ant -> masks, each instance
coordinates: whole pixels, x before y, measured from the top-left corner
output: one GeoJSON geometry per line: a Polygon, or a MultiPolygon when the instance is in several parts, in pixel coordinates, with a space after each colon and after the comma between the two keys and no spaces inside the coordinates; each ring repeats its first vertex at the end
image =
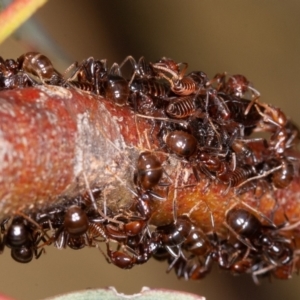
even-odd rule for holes
{"type": "Polygon", "coordinates": [[[69,66],[64,73],[68,73],[71,69],[75,67],[75,71],[69,76],[68,80],[73,86],[77,82],[82,85],[82,87],[88,86],[93,87],[93,92],[98,95],[103,93],[103,91],[100,91],[99,80],[100,78],[104,77],[107,71],[106,60],[96,60],[92,57],[89,57],[81,62],[79,65],[77,61],[69,66]]]}
{"type": "Polygon", "coordinates": [[[137,163],[137,167],[134,176],[134,182],[137,186],[137,190],[140,195],[138,199],[143,202],[148,201],[147,196],[159,199],[159,201],[163,197],[154,191],[155,188],[160,186],[162,187],[166,187],[166,194],[168,194],[168,190],[169,182],[162,182],[162,177],[165,172],[162,166],[162,164],[159,160],[156,155],[148,151],[144,151],[139,155],[137,163]]]}
{"type": "Polygon", "coordinates": [[[19,70],[26,72],[27,74],[36,76],[40,79],[42,83],[46,84],[57,85],[63,85],[63,77],[53,66],[50,60],[44,55],[37,52],[29,52],[24,54],[17,59],[17,62],[19,66],[19,70]]]}
{"type": "Polygon", "coordinates": [[[151,66],[152,65],[148,63],[147,64],[145,59],[143,56],[139,58],[138,62],[131,56],[130,55],[126,57],[120,65],[120,69],[124,67],[125,64],[129,61],[131,64],[134,70],[132,75],[131,76],[130,83],[132,83],[135,77],[148,79],[153,78],[156,76],[156,75],[151,66]]]}
{"type": "Polygon", "coordinates": [[[94,214],[90,218],[87,214],[82,208],[76,205],[72,205],[67,207],[63,217],[62,223],[56,231],[52,239],[55,241],[56,247],[61,248],[66,248],[67,245],[72,249],[79,249],[85,246],[94,246],[94,241],[98,241],[97,238],[100,237],[105,241],[107,240],[107,236],[105,230],[101,224],[104,220],[100,217],[94,214]]]}
{"type": "Polygon", "coordinates": [[[186,70],[189,64],[185,63],[177,63],[169,58],[164,57],[156,63],[152,63],[150,64],[156,73],[157,72],[160,77],[168,81],[171,89],[174,94],[181,96],[186,96],[195,93],[197,90],[197,84],[192,77],[188,76],[184,76],[186,70]],[[166,73],[172,76],[170,78],[164,73],[166,73]],[[184,67],[180,70],[181,65],[184,67]]]}
{"type": "Polygon", "coordinates": [[[216,74],[212,80],[207,83],[207,85],[210,85],[217,81],[217,88],[216,88],[219,92],[223,92],[229,95],[238,97],[239,98],[244,98],[246,93],[250,90],[252,101],[256,101],[260,97],[260,93],[255,89],[254,89],[252,85],[245,76],[238,74],[230,76],[229,77],[227,81],[226,82],[227,73],[225,72],[220,74],[220,73],[216,74]]]}
{"type": "Polygon", "coordinates": [[[214,229],[214,220],[211,212],[211,219],[213,230],[213,234],[205,234],[201,229],[196,227],[193,225],[189,234],[180,246],[180,255],[175,256],[171,254],[169,257],[169,264],[168,271],[174,268],[178,278],[184,277],[187,281],[189,279],[196,280],[201,279],[207,275],[211,271],[212,267],[213,261],[217,262],[220,268],[228,270],[233,270],[238,268],[238,264],[241,271],[243,265],[245,271],[247,258],[249,253],[244,245],[240,243],[237,247],[229,243],[229,239],[220,240],[214,229]],[[186,257],[183,253],[182,250],[186,251],[186,257]]]}
{"type": "MultiPolygon", "coordinates": [[[[198,204],[192,208],[188,214],[181,215],[177,217],[176,194],[173,200],[173,215],[174,221],[166,225],[156,227],[155,231],[152,232],[151,236],[152,240],[156,242],[158,248],[164,246],[171,256],[178,258],[183,255],[182,250],[182,245],[189,237],[191,233],[195,228],[193,224],[190,219],[191,213],[200,205],[198,204]],[[173,250],[174,247],[178,249],[178,253],[175,253],[173,250]]],[[[188,243],[192,249],[194,245],[195,246],[192,235],[188,242],[188,243]]],[[[172,269],[173,265],[171,265],[167,271],[169,271],[172,269]]],[[[176,261],[175,259],[174,265],[176,261]]]]}
{"type": "Polygon", "coordinates": [[[161,179],[163,174],[163,170],[162,165],[155,155],[154,155],[149,152],[142,152],[139,156],[137,163],[137,170],[135,175],[137,184],[143,188],[144,190],[148,190],[154,187],[159,183],[161,179]]]}
{"type": "Polygon", "coordinates": [[[272,176],[272,182],[274,186],[275,187],[279,189],[283,189],[287,187],[292,181],[294,178],[294,176],[295,172],[294,167],[291,161],[287,159],[283,158],[282,160],[281,158],[281,168],[273,173],[272,176]]]}
{"type": "Polygon", "coordinates": [[[37,84],[29,75],[25,73],[20,70],[17,62],[11,59],[5,60],[5,62],[1,56],[0,58],[0,89],[10,89],[26,87],[33,86],[37,84]]]}
{"type": "Polygon", "coordinates": [[[8,218],[1,222],[1,232],[3,235],[1,243],[1,250],[3,251],[5,245],[11,249],[11,257],[16,261],[20,263],[28,263],[32,260],[34,256],[37,260],[45,251],[44,247],[38,251],[38,244],[42,241],[47,242],[43,235],[45,234],[40,228],[36,228],[37,224],[32,220],[26,216],[26,220],[22,216],[17,216],[12,219],[7,229],[5,229],[5,224],[9,222],[9,218],[8,218]],[[32,223],[35,227],[30,226],[26,221],[27,220],[32,223]]]}
{"type": "Polygon", "coordinates": [[[292,261],[294,252],[291,246],[291,242],[278,233],[280,228],[276,226],[265,216],[261,214],[259,214],[271,224],[269,225],[263,225],[255,215],[247,210],[242,208],[238,208],[232,207],[226,213],[226,226],[235,234],[236,238],[252,250],[261,253],[262,259],[271,265],[280,266],[290,264],[292,261]]]}
{"type": "Polygon", "coordinates": [[[125,251],[115,250],[117,251],[112,250],[107,242],[107,253],[108,257],[103,253],[109,263],[112,263],[118,267],[124,269],[131,269],[134,265],[146,263],[150,258],[157,247],[156,243],[147,238],[132,249],[128,247],[123,246],[125,251]],[[128,253],[131,252],[131,254],[128,253]]]}
{"type": "Polygon", "coordinates": [[[103,86],[104,92],[104,96],[113,101],[114,104],[118,106],[123,106],[127,104],[130,93],[130,90],[129,85],[126,79],[124,79],[121,73],[121,68],[117,65],[119,64],[114,63],[110,69],[101,80],[103,86]]]}
{"type": "Polygon", "coordinates": [[[75,66],[76,67],[75,71],[68,80],[71,86],[75,86],[84,90],[93,92],[97,95],[103,96],[111,100],[115,105],[120,106],[124,106],[127,102],[130,93],[128,83],[121,75],[120,67],[115,63],[114,63],[108,72],[107,68],[107,64],[106,60],[95,60],[92,56],[79,64],[77,62],[71,65],[67,70],[68,70],[75,66]],[[74,79],[77,78],[77,81],[74,79]]]}
{"type": "Polygon", "coordinates": [[[259,115],[262,117],[262,118],[255,129],[256,132],[263,131],[268,131],[272,133],[269,147],[271,151],[273,151],[276,156],[282,157],[285,151],[291,147],[295,141],[299,136],[299,130],[293,123],[289,121],[285,114],[280,109],[267,104],[256,101],[250,103],[245,111],[245,115],[247,115],[253,104],[259,115]]]}
{"type": "Polygon", "coordinates": [[[243,126],[245,135],[250,135],[252,132],[258,125],[261,120],[261,116],[255,108],[251,106],[247,114],[245,114],[245,112],[251,102],[249,100],[241,98],[238,98],[234,96],[219,92],[218,91],[218,96],[222,98],[228,109],[230,113],[230,119],[235,122],[243,126]]]}
{"type": "Polygon", "coordinates": [[[196,153],[198,147],[198,143],[196,138],[191,134],[187,132],[180,130],[175,130],[166,134],[164,138],[165,139],[165,143],[168,149],[173,153],[180,157],[188,158],[192,156],[196,153]]]}
{"type": "Polygon", "coordinates": [[[129,81],[128,84],[130,90],[130,94],[129,99],[130,104],[136,112],[143,114],[151,115],[155,113],[155,111],[161,109],[163,105],[164,101],[168,101],[170,96],[170,90],[169,86],[159,80],[159,78],[151,68],[150,64],[146,63],[144,57],[141,57],[138,62],[131,56],[128,56],[120,65],[120,69],[129,61],[133,68],[133,72],[129,81]]]}
{"type": "Polygon", "coordinates": [[[185,96],[176,98],[174,101],[170,101],[165,110],[166,113],[169,117],[177,119],[181,119],[189,117],[195,114],[200,106],[199,101],[197,95],[193,95],[191,96],[185,96]]]}

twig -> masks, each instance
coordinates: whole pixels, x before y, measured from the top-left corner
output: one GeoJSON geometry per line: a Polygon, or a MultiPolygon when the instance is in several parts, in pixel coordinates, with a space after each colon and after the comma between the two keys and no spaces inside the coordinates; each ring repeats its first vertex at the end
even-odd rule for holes
{"type": "Polygon", "coordinates": [[[23,23],[39,8],[47,2],[47,0],[16,0],[11,4],[4,10],[0,14],[0,44],[13,32],[23,23]]]}

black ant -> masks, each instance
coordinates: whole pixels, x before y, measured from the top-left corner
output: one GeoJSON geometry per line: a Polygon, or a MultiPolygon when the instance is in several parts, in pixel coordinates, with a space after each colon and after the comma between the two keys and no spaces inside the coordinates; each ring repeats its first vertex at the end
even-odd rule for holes
{"type": "Polygon", "coordinates": [[[45,252],[44,247],[38,251],[38,246],[41,241],[47,242],[44,236],[45,233],[38,227],[37,228],[34,221],[27,217],[26,216],[26,220],[22,216],[17,216],[12,219],[7,229],[5,229],[5,225],[10,221],[9,218],[5,219],[1,224],[1,231],[3,235],[1,243],[1,248],[3,252],[4,246],[10,247],[11,251],[11,255],[14,260],[20,263],[29,263],[34,257],[37,259],[45,252]],[[32,224],[30,224],[26,221],[32,222],[32,224]]]}

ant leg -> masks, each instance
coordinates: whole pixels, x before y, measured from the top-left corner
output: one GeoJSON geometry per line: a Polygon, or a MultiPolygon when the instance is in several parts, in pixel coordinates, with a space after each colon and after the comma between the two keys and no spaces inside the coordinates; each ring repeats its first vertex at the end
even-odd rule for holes
{"type": "Polygon", "coordinates": [[[257,277],[257,276],[262,275],[276,268],[276,266],[274,265],[270,265],[265,267],[264,267],[258,270],[253,272],[252,275],[253,280],[255,284],[259,285],[260,283],[257,277]]]}
{"type": "Polygon", "coordinates": [[[67,78],[69,79],[65,79],[63,83],[63,87],[68,81],[72,81],[76,79],[74,78],[76,78],[78,73],[80,72],[81,68],[78,63],[77,61],[73,63],[64,71],[64,73],[62,75],[64,79],[66,75],[71,70],[74,68],[75,68],[75,71],[71,74],[72,75],[67,78]]]}
{"type": "Polygon", "coordinates": [[[128,60],[132,65],[135,71],[138,71],[138,65],[135,59],[131,56],[127,56],[120,65],[119,64],[120,69],[125,65],[128,60]]]}
{"type": "Polygon", "coordinates": [[[223,88],[224,88],[227,74],[228,73],[225,72],[221,73],[217,73],[214,77],[214,78],[210,80],[206,83],[206,87],[211,87],[215,82],[217,85],[216,90],[219,91],[223,88]]]}
{"type": "Polygon", "coordinates": [[[111,67],[109,73],[111,75],[118,76],[122,76],[120,66],[116,63],[114,63],[111,67]]]}

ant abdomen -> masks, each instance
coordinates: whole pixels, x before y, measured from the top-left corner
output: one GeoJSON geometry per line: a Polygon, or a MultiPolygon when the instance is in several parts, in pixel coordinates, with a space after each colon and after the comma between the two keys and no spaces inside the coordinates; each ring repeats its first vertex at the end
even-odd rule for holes
{"type": "Polygon", "coordinates": [[[244,166],[236,168],[234,171],[230,171],[230,170],[224,172],[224,173],[219,175],[218,178],[221,181],[225,183],[230,183],[231,188],[232,187],[235,187],[239,185],[256,174],[255,168],[253,166],[249,165],[244,165],[244,166]]]}
{"type": "Polygon", "coordinates": [[[142,232],[145,229],[146,223],[144,220],[138,220],[134,221],[131,221],[125,224],[124,225],[124,230],[128,237],[129,236],[136,236],[142,232]]]}
{"type": "Polygon", "coordinates": [[[234,230],[237,234],[243,237],[250,239],[255,238],[261,233],[262,225],[258,218],[248,211],[244,209],[243,209],[234,208],[229,211],[228,212],[226,216],[226,221],[229,227],[234,230]]]}
{"type": "Polygon", "coordinates": [[[53,77],[53,76],[58,75],[57,71],[53,67],[52,63],[46,56],[36,52],[29,52],[21,56],[17,60],[19,64],[21,69],[30,74],[37,76],[42,80],[46,81],[50,81],[53,77]]]}
{"type": "Polygon", "coordinates": [[[134,79],[132,83],[130,85],[130,89],[132,93],[140,93],[146,95],[151,95],[151,97],[166,98],[169,96],[169,91],[170,91],[167,85],[158,81],[153,79],[139,78],[138,79],[134,79]]]}
{"type": "Polygon", "coordinates": [[[294,177],[294,167],[291,161],[290,161],[286,159],[282,159],[281,163],[282,167],[282,168],[276,171],[272,174],[272,181],[274,186],[279,189],[283,189],[287,187],[292,181],[294,177]]]}
{"type": "Polygon", "coordinates": [[[72,236],[79,236],[85,233],[88,229],[89,225],[89,221],[87,216],[85,212],[79,207],[75,205],[73,205],[68,208],[65,214],[64,221],[64,227],[67,232],[72,236]]]}
{"type": "Polygon", "coordinates": [[[115,104],[118,106],[124,106],[127,102],[130,94],[130,90],[128,84],[128,83],[122,76],[116,75],[108,75],[103,85],[104,85],[104,95],[115,104]]]}
{"type": "Polygon", "coordinates": [[[191,134],[188,133],[184,131],[175,130],[175,131],[168,133],[166,137],[166,141],[165,141],[168,148],[175,154],[181,157],[185,157],[187,158],[191,156],[196,152],[198,145],[196,138],[191,134]]]}
{"type": "Polygon", "coordinates": [[[163,172],[162,166],[160,162],[155,155],[150,153],[151,152],[144,152],[139,155],[139,156],[137,164],[137,172],[136,170],[137,180],[138,184],[145,190],[148,190],[154,187],[158,184],[161,179],[163,172]]]}
{"type": "Polygon", "coordinates": [[[12,223],[7,230],[6,237],[6,245],[12,248],[19,247],[26,244],[27,243],[29,238],[29,234],[28,230],[21,219],[17,218],[12,221],[12,223]]]}
{"type": "Polygon", "coordinates": [[[184,240],[183,247],[186,249],[191,253],[197,256],[203,256],[207,254],[211,249],[211,246],[209,241],[206,237],[206,236],[201,230],[196,228],[197,227],[193,227],[185,241],[184,240]]]}
{"type": "Polygon", "coordinates": [[[165,245],[172,246],[180,245],[181,244],[186,240],[190,233],[192,228],[192,224],[190,220],[188,218],[184,217],[178,217],[178,219],[173,223],[164,226],[160,226],[156,228],[156,232],[155,232],[160,242],[165,245]]]}
{"type": "Polygon", "coordinates": [[[11,257],[16,261],[20,263],[29,263],[33,258],[33,251],[30,247],[23,245],[24,246],[13,248],[11,250],[11,257]]]}
{"type": "Polygon", "coordinates": [[[169,117],[179,119],[188,117],[192,115],[196,110],[195,96],[186,96],[184,97],[179,97],[179,98],[175,100],[170,102],[166,108],[166,113],[169,117]]]}

